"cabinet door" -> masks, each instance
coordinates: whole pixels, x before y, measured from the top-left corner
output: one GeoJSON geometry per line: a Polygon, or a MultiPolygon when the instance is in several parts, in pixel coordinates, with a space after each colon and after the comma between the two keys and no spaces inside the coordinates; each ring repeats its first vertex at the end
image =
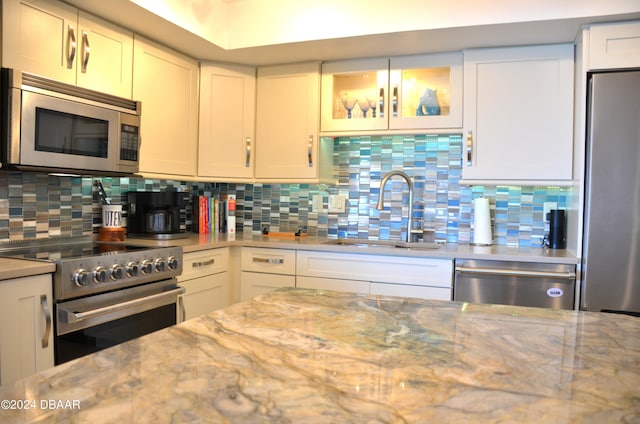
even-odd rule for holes
{"type": "Polygon", "coordinates": [[[242,271],[240,276],[241,288],[241,301],[246,301],[256,296],[284,287],[295,287],[296,275],[267,274],[252,272],[242,271]]]}
{"type": "Polygon", "coordinates": [[[640,67],[640,21],[633,22],[624,22],[596,24],[590,26],[589,65],[589,70],[604,69],[635,68],[640,67]]]}
{"type": "Polygon", "coordinates": [[[0,385],[9,384],[19,379],[54,366],[53,333],[53,325],[52,282],[51,275],[47,274],[0,282],[0,385]]]}
{"type": "Polygon", "coordinates": [[[572,179],[573,89],[573,45],[559,45],[470,50],[464,52],[464,114],[466,143],[463,153],[463,180],[526,183],[533,183],[537,181],[541,184],[572,179]]]}
{"type": "Polygon", "coordinates": [[[462,127],[463,57],[461,52],[448,53],[418,56],[391,58],[390,63],[389,87],[392,97],[392,103],[397,103],[389,117],[389,129],[458,128],[462,127]]]}
{"type": "Polygon", "coordinates": [[[317,277],[301,276],[296,276],[296,287],[321,290],[330,290],[342,292],[369,294],[369,281],[362,281],[342,279],[317,277]]]}
{"type": "Polygon", "coordinates": [[[378,283],[371,283],[370,290],[370,294],[375,295],[392,296],[416,298],[436,300],[444,300],[448,301],[452,300],[451,289],[449,288],[438,287],[420,286],[398,284],[378,283]]]}
{"type": "Polygon", "coordinates": [[[388,126],[388,120],[393,108],[398,104],[390,105],[390,94],[388,89],[389,67],[389,59],[367,59],[322,64],[321,132],[336,131],[386,130],[388,126]]]}
{"type": "Polygon", "coordinates": [[[258,180],[268,181],[317,182],[320,178],[324,163],[321,152],[321,141],[318,137],[319,105],[319,63],[267,67],[258,69],[257,92],[256,162],[255,175],[258,180]]]}
{"type": "Polygon", "coordinates": [[[2,66],[40,75],[62,82],[75,85],[76,79],[76,70],[75,66],[78,54],[77,47],[73,47],[78,41],[77,20],[78,10],[63,3],[39,0],[7,0],[2,2],[3,11],[2,18],[3,23],[2,46],[2,66]]]}
{"type": "Polygon", "coordinates": [[[134,46],[133,98],[142,102],[140,172],[152,176],[172,178],[183,176],[192,177],[196,176],[197,160],[198,113],[198,65],[196,61],[143,39],[135,38],[134,46]]]}
{"type": "Polygon", "coordinates": [[[132,95],[133,43],[133,34],[93,16],[79,11],[77,39],[78,46],[77,61],[77,85],[86,88],[130,99],[132,95]]]}
{"type": "Polygon", "coordinates": [[[255,115],[256,73],[255,68],[232,66],[201,65],[200,74],[200,110],[199,135],[198,176],[213,177],[224,180],[243,179],[252,178],[255,152],[255,115]]]}
{"type": "Polygon", "coordinates": [[[177,321],[182,322],[183,315],[181,310],[184,308],[184,320],[188,320],[228,306],[229,289],[228,276],[227,272],[217,274],[204,276],[178,283],[187,291],[180,297],[179,303],[181,304],[177,311],[178,316],[177,321]]]}

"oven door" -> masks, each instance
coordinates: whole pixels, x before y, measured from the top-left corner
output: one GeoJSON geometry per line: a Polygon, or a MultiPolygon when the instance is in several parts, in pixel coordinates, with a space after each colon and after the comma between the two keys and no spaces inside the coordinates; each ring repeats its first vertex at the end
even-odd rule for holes
{"type": "MultiPolygon", "coordinates": [[[[57,303],[56,310],[55,361],[56,365],[127,341],[176,324],[177,318],[178,295],[184,293],[184,289],[177,286],[175,278],[144,285],[57,303]]],[[[181,308],[183,315],[185,308],[181,308]]]]}

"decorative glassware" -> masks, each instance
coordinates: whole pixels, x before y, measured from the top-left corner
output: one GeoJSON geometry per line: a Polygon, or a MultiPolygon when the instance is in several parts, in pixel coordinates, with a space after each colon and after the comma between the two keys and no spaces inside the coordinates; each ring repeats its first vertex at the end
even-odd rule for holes
{"type": "Polygon", "coordinates": [[[348,94],[349,93],[344,92],[342,93],[341,94],[341,100],[344,107],[347,111],[347,119],[351,119],[352,117],[352,110],[357,102],[357,98],[350,98],[348,94]]]}
{"type": "Polygon", "coordinates": [[[358,103],[359,107],[363,114],[363,118],[366,118],[367,116],[367,111],[369,110],[370,104],[367,98],[364,99],[358,100],[358,103]]]}
{"type": "Polygon", "coordinates": [[[369,104],[369,107],[372,111],[372,117],[375,118],[376,118],[376,113],[378,101],[378,98],[376,97],[367,97],[367,100],[369,104]]]}

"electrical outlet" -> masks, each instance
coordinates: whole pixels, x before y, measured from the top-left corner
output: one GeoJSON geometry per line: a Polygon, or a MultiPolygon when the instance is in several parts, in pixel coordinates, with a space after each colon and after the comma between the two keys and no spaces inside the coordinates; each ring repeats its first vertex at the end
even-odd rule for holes
{"type": "Polygon", "coordinates": [[[331,212],[344,213],[346,210],[345,202],[346,204],[346,195],[329,195],[329,204],[328,211],[331,212]]]}
{"type": "Polygon", "coordinates": [[[549,221],[548,215],[551,209],[557,209],[557,202],[544,202],[543,207],[543,221],[546,223],[550,222],[549,221]]]}

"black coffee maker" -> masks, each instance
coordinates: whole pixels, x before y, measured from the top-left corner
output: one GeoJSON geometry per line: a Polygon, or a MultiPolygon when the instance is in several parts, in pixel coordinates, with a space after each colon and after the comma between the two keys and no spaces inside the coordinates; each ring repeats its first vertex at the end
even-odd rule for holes
{"type": "Polygon", "coordinates": [[[549,223],[549,235],[545,239],[545,246],[555,249],[566,249],[566,223],[565,210],[552,209],[547,216],[549,223]]]}
{"type": "Polygon", "coordinates": [[[166,239],[186,237],[186,202],[188,198],[188,193],[173,191],[166,191],[162,192],[128,192],[128,212],[127,223],[129,236],[151,238],[166,239]]]}

